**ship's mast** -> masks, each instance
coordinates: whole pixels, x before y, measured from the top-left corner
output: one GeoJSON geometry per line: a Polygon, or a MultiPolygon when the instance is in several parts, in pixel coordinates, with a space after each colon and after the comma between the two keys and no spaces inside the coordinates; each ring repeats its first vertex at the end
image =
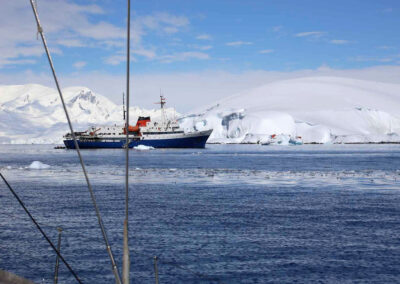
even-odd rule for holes
{"type": "Polygon", "coordinates": [[[160,102],[156,104],[160,104],[161,110],[161,118],[162,124],[164,127],[166,119],[166,118],[164,106],[166,104],[166,100],[164,96],[162,95],[161,90],[160,88],[160,102]]]}

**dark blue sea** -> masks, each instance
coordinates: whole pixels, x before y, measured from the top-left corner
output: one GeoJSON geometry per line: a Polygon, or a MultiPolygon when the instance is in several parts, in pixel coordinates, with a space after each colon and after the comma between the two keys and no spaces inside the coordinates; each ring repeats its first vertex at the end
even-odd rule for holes
{"type": "MultiPolygon", "coordinates": [[[[130,215],[131,283],[154,283],[153,256],[158,256],[159,283],[400,283],[400,145],[314,145],[292,146],[228,145],[207,145],[207,149],[154,150],[144,151],[130,150],[130,215]]],[[[76,153],[72,150],[55,150],[53,145],[0,145],[0,170],[53,241],[57,243],[57,226],[63,227],[61,253],[85,283],[114,283],[110,263],[76,153]],[[28,168],[35,160],[50,166],[44,169],[28,168]]],[[[39,283],[53,283],[56,256],[0,179],[0,268],[20,275],[39,283]]],[[[117,263],[121,268],[124,210],[124,150],[83,150],[83,154],[107,232],[117,263]]],[[[73,277],[61,263],[58,283],[74,283],[73,277]]]]}

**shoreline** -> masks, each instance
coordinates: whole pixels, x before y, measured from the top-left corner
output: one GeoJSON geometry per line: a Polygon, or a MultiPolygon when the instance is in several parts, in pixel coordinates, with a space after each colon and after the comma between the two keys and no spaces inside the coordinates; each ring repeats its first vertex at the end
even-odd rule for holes
{"type": "MultiPolygon", "coordinates": [[[[364,144],[400,144],[400,140],[399,142],[393,142],[387,141],[389,142],[383,141],[379,141],[381,142],[353,142],[333,143],[325,143],[313,142],[303,143],[303,145],[322,145],[326,144],[335,145],[347,144],[348,145],[355,144],[359,145],[364,144]]],[[[220,145],[218,144],[225,145],[231,145],[229,144],[236,145],[242,145],[240,144],[247,145],[263,145],[260,143],[226,143],[214,142],[210,142],[212,143],[207,143],[205,144],[216,145],[220,145]]],[[[275,146],[273,145],[264,145],[267,146],[275,146]]],[[[278,145],[281,146],[287,146],[285,145],[278,145]]],[[[300,146],[302,145],[298,145],[296,146],[300,146]]]]}
{"type": "MultiPolygon", "coordinates": [[[[396,144],[400,144],[400,140],[399,142],[383,141],[379,141],[381,142],[355,142],[331,143],[327,143],[311,142],[301,144],[303,145],[355,145],[378,145],[389,144],[393,145],[396,144]]],[[[57,147],[55,148],[61,148],[60,145],[65,145],[62,143],[1,143],[0,145],[53,145],[57,147]]],[[[209,142],[211,143],[206,143],[206,145],[261,145],[263,144],[259,143],[248,143],[250,142],[242,143],[233,143],[213,142],[209,142]]],[[[302,146],[300,145],[263,145],[264,146],[302,146]]]]}

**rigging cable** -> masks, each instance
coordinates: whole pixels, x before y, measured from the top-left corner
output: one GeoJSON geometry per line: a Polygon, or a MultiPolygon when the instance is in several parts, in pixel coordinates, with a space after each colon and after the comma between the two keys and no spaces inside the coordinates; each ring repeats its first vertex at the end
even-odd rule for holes
{"type": "Polygon", "coordinates": [[[74,143],[86,181],[95,210],[100,228],[103,236],[107,251],[111,260],[112,268],[115,278],[117,284],[121,284],[121,281],[117,266],[114,259],[105,229],[95,197],[83,160],[72,125],[66,106],[60,86],[58,81],[53,63],[42,28],[40,22],[37,10],[33,0],[30,1],[37,25],[39,35],[40,34],[52,73],[62,104],[69,126],[74,143]]]}
{"type": "Polygon", "coordinates": [[[31,214],[17,194],[2,174],[0,171],[0,176],[3,180],[13,195],[17,200],[27,214],[40,232],[56,253],[59,258],[61,259],[73,276],[74,276],[78,283],[82,283],[82,282],[74,271],[68,263],[54,245],[46,234],[42,229],[35,219],[31,214]]]}
{"type": "Polygon", "coordinates": [[[124,224],[123,247],[123,269],[122,274],[124,284],[129,284],[130,264],[129,252],[128,231],[129,203],[128,205],[129,197],[129,109],[130,87],[130,81],[129,83],[130,75],[130,0],[127,0],[127,51],[126,74],[126,113],[125,130],[126,134],[125,153],[125,172],[126,170],[125,179],[125,217],[124,224]]]}

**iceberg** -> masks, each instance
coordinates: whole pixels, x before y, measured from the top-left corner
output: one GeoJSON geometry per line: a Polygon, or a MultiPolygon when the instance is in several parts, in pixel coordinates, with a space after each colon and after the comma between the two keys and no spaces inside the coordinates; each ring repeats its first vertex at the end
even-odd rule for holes
{"type": "Polygon", "coordinates": [[[149,150],[153,150],[154,148],[154,147],[143,145],[139,145],[135,147],[132,147],[136,150],[142,151],[149,150]]]}
{"type": "Polygon", "coordinates": [[[39,170],[43,169],[47,169],[50,168],[50,165],[45,164],[39,161],[34,161],[26,168],[30,169],[39,170]]]}

